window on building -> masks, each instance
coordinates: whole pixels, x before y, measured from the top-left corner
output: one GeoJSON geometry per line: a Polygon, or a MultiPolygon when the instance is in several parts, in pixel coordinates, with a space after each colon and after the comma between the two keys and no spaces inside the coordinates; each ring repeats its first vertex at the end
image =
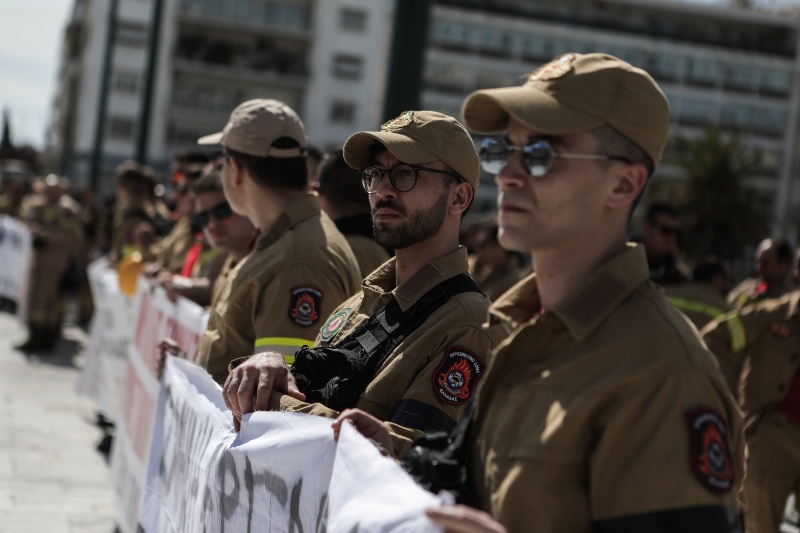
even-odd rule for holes
{"type": "Polygon", "coordinates": [[[720,112],[720,120],[723,125],[738,128],[745,128],[751,126],[755,112],[754,107],[750,105],[733,102],[724,102],[721,107],[720,112]]]}
{"type": "Polygon", "coordinates": [[[339,10],[339,26],[342,30],[357,32],[362,32],[366,30],[367,20],[367,13],[365,10],[346,7],[339,10]]]}
{"type": "Polygon", "coordinates": [[[688,64],[688,74],[690,79],[697,82],[712,84],[716,82],[720,77],[721,73],[721,69],[719,64],[713,60],[708,58],[694,57],[696,58],[691,58],[688,64]]]}
{"type": "Polygon", "coordinates": [[[761,71],[760,86],[761,90],[769,93],[782,95],[789,94],[791,90],[792,76],[791,71],[784,69],[765,69],[761,71]]]}
{"type": "Polygon", "coordinates": [[[136,23],[126,22],[119,22],[116,27],[115,32],[115,43],[118,45],[133,48],[143,48],[146,42],[147,36],[147,31],[145,25],[136,23]]]}
{"type": "Polygon", "coordinates": [[[726,86],[734,88],[745,89],[752,88],[758,76],[758,71],[754,65],[748,65],[735,64],[729,65],[724,69],[724,79],[726,86]]]}
{"type": "Polygon", "coordinates": [[[308,26],[308,12],[307,7],[273,2],[268,2],[264,4],[264,20],[267,24],[284,28],[299,29],[306,29],[308,26]]]}
{"type": "Polygon", "coordinates": [[[460,63],[450,61],[432,60],[427,62],[425,70],[425,78],[426,84],[433,88],[445,91],[452,91],[461,93],[471,89],[468,85],[472,83],[472,73],[466,66],[460,63]]]}
{"type": "Polygon", "coordinates": [[[714,104],[712,100],[705,98],[689,97],[685,97],[682,102],[680,116],[682,121],[694,123],[705,123],[711,120],[714,109],[714,104]]]}
{"type": "Polygon", "coordinates": [[[134,94],[138,92],[140,76],[139,72],[122,70],[114,72],[113,80],[112,84],[113,88],[116,92],[134,94]]]}
{"type": "Polygon", "coordinates": [[[785,129],[787,121],[788,111],[784,109],[773,108],[769,107],[760,107],[756,109],[755,118],[755,125],[760,129],[776,133],[780,133],[785,129]]]}
{"type": "Polygon", "coordinates": [[[109,138],[119,140],[129,140],[132,138],[134,126],[134,122],[131,118],[115,117],[110,117],[108,124],[108,129],[107,133],[109,138]]]}
{"type": "Polygon", "coordinates": [[[488,50],[506,52],[510,50],[512,46],[512,36],[506,31],[499,28],[486,27],[482,29],[480,36],[480,40],[482,48],[488,50]]]}
{"type": "Polygon", "coordinates": [[[342,79],[353,80],[357,80],[361,78],[363,74],[363,66],[364,62],[362,57],[346,54],[336,54],[333,59],[333,73],[335,77],[342,79]]]}
{"type": "Polygon", "coordinates": [[[234,0],[232,4],[232,16],[237,19],[244,20],[251,20],[254,15],[255,7],[254,0],[234,0]]]}
{"type": "Polygon", "coordinates": [[[555,55],[555,49],[554,42],[551,38],[530,34],[524,37],[522,42],[523,48],[523,53],[525,56],[543,59],[549,59],[555,55]]]}
{"type": "Polygon", "coordinates": [[[354,121],[356,110],[356,106],[353,102],[339,101],[333,101],[330,106],[329,117],[330,121],[336,123],[350,124],[354,121]]]}

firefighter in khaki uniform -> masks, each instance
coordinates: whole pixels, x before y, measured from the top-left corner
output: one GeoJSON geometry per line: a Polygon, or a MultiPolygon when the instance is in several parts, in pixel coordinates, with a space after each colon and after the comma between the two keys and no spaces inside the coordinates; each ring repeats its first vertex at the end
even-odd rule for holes
{"type": "Polygon", "coordinates": [[[317,196],[308,193],[304,150],[308,142],[301,120],[293,110],[277,100],[252,100],[239,105],[233,112],[223,132],[200,138],[199,144],[221,144],[225,155],[221,172],[225,195],[234,212],[247,216],[260,233],[252,253],[231,271],[213,305],[207,329],[200,343],[197,360],[220,384],[228,376],[228,365],[234,358],[269,350],[292,355],[299,347],[312,342],[323,319],[343,301],[358,290],[359,279],[357,262],[344,238],[329,218],[321,212],[317,196]]]}
{"type": "Polygon", "coordinates": [[[36,194],[26,197],[20,208],[21,217],[33,234],[33,253],[31,270],[28,317],[29,337],[18,349],[52,351],[55,347],[60,334],[65,302],[62,283],[70,268],[70,263],[77,264],[75,254],[83,242],[83,229],[81,223],[79,206],[65,193],[69,184],[53,173],[35,183],[36,194]]]}
{"type": "Polygon", "coordinates": [[[743,490],[747,533],[777,532],[781,524],[787,498],[791,492],[800,489],[800,367],[800,292],[795,292],[780,298],[752,305],[719,318],[706,326],[702,331],[705,342],[718,359],[722,371],[730,387],[737,395],[746,420],[748,449],[747,470],[743,490]]]}
{"type": "MultiPolygon", "coordinates": [[[[470,137],[464,127],[451,117],[430,111],[410,111],[383,125],[380,132],[359,132],[350,137],[343,148],[348,165],[361,169],[363,187],[369,192],[376,238],[380,244],[394,249],[397,256],[376,269],[362,282],[362,292],[345,301],[325,322],[316,340],[317,346],[342,347],[349,336],[395,301],[402,312],[408,311],[433,292],[458,279],[468,278],[467,250],[457,245],[461,216],[471,202],[478,185],[479,161],[470,137]]],[[[448,430],[454,427],[486,369],[488,354],[508,332],[502,327],[486,332],[481,328],[490,300],[476,290],[452,295],[390,351],[353,404],[383,420],[394,423],[397,431],[410,436],[434,430],[448,430]]],[[[330,417],[338,416],[337,410],[321,403],[305,403],[282,359],[268,354],[254,358],[233,370],[224,390],[226,401],[238,417],[251,410],[251,400],[261,378],[255,409],[288,410],[330,417]]]]}
{"type": "MultiPolygon", "coordinates": [[[[606,54],[567,54],[536,70],[522,87],[478,91],[467,98],[463,110],[467,126],[480,133],[506,131],[504,139],[486,139],[480,151],[485,171],[497,174],[500,240],[508,249],[531,252],[536,272],[508,290],[490,309],[489,324],[509,324],[512,335],[500,344],[480,387],[470,422],[451,434],[452,443],[462,442],[460,461],[468,480],[458,495],[484,511],[463,505],[427,511],[430,517],[449,531],[624,532],[728,532],[727,507],[735,507],[744,447],[740,414],[713,359],[693,327],[650,281],[644,248],[626,243],[628,216],[662,154],[668,138],[669,110],[666,98],[648,73],[606,54]]],[[[388,446],[387,431],[356,410],[342,417],[388,446]]],[[[427,480],[461,479],[437,468],[439,461],[426,461],[415,447],[405,461],[411,469],[427,464],[436,474],[427,480]]]]}

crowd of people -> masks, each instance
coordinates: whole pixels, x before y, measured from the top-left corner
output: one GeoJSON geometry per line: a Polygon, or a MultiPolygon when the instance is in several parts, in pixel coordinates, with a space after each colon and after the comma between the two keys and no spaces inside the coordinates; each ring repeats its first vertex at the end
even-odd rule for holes
{"type": "MultiPolygon", "coordinates": [[[[176,157],[166,189],[149,167],[129,161],[115,170],[115,202],[96,206],[91,190],[69,195],[69,182],[53,174],[35,182],[29,195],[22,183],[3,183],[0,212],[22,218],[35,236],[26,350],[51,351],[60,331],[66,295],[76,295],[81,322],[92,316],[85,271],[89,259],[105,254],[118,266],[135,262],[172,297],[183,296],[210,308],[210,318],[195,360],[221,385],[237,431],[244,415],[255,410],[292,411],[331,418],[335,435],[348,422],[401,464],[425,489],[453,491],[459,505],[428,510],[429,518],[449,531],[634,531],[719,532],[735,530],[742,519],[747,532],[778,532],[786,499],[800,484],[800,315],[797,264],[787,241],[767,238],[757,247],[756,275],[733,287],[730,264],[710,255],[689,268],[679,253],[680,212],[665,203],[649,205],[636,244],[629,237],[630,219],[668,143],[670,106],[656,82],[644,71],[606,54],[565,54],[540,68],[521,86],[476,91],[463,102],[463,121],[432,111],[407,111],[374,131],[355,132],[341,148],[322,155],[311,146],[296,111],[275,100],[250,100],[234,109],[224,130],[197,140],[203,149],[176,157]],[[482,171],[495,177],[498,189],[497,216],[468,214],[482,171]],[[477,151],[468,130],[487,136],[477,151]]],[[[163,354],[184,355],[177,342],[164,338],[163,354]]]]}

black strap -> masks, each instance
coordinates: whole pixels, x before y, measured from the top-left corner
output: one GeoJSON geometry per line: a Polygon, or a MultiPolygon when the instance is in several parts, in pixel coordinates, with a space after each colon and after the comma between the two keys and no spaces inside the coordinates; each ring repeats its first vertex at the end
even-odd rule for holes
{"type": "Polygon", "coordinates": [[[438,284],[421,297],[411,308],[404,312],[395,298],[333,347],[303,348],[297,353],[291,370],[300,389],[310,402],[321,403],[333,409],[340,410],[354,406],[385,360],[405,338],[419,327],[452,296],[467,292],[481,292],[472,278],[465,274],[460,274],[438,284]]]}
{"type": "Polygon", "coordinates": [[[452,430],[456,427],[456,421],[441,410],[428,403],[416,400],[403,398],[395,411],[389,420],[391,422],[409,428],[415,429],[427,433],[438,431],[443,431],[448,432],[452,430]]]}
{"type": "Polygon", "coordinates": [[[732,531],[729,519],[724,507],[717,505],[674,509],[621,517],[602,521],[595,523],[597,533],[728,533],[732,531]]]}

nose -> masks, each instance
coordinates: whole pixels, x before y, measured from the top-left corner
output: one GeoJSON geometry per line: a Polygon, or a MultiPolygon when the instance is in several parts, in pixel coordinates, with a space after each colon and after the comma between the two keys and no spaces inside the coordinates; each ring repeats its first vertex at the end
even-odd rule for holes
{"type": "Polygon", "coordinates": [[[374,195],[383,199],[392,198],[396,197],[397,193],[396,189],[392,186],[389,174],[389,171],[384,172],[380,181],[379,186],[374,195]]]}
{"type": "Polygon", "coordinates": [[[500,171],[495,177],[498,188],[502,190],[513,188],[521,188],[526,184],[530,176],[523,163],[523,157],[521,151],[513,150],[506,163],[500,171]]]}

